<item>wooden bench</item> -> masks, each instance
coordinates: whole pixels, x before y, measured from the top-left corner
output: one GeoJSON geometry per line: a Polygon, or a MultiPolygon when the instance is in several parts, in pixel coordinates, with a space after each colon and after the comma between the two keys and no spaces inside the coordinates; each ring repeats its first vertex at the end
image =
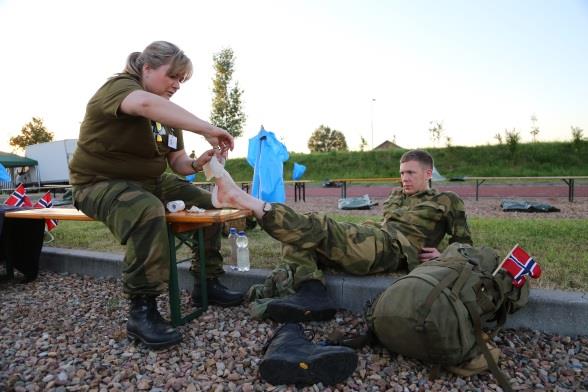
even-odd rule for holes
{"type": "MultiPolygon", "coordinates": [[[[250,210],[244,210],[225,209],[227,210],[210,210],[200,213],[189,213],[185,211],[165,214],[168,227],[168,236],[170,255],[169,300],[172,325],[178,326],[184,324],[194,319],[207,310],[208,302],[204,248],[203,228],[216,223],[222,223],[253,215],[250,210]],[[176,250],[183,244],[192,248],[196,245],[189,234],[197,230],[200,267],[200,282],[202,301],[202,307],[197,309],[185,316],[181,315],[181,305],[177,266],[176,250]],[[176,237],[182,242],[176,247],[176,237]]],[[[45,208],[14,211],[5,212],[5,219],[51,219],[77,221],[91,221],[95,220],[74,208],[45,208]]],[[[12,266],[7,264],[7,272],[9,276],[13,276],[12,266]]]]}
{"type": "Polygon", "coordinates": [[[341,178],[329,179],[330,182],[342,183],[341,194],[342,199],[347,197],[347,183],[378,183],[380,182],[393,183],[397,186],[400,179],[399,177],[389,177],[385,178],[341,178]]]}
{"type": "Polygon", "coordinates": [[[294,202],[300,201],[301,200],[305,202],[305,190],[306,184],[312,182],[311,180],[288,180],[283,182],[286,184],[293,184],[294,186],[294,202]]]}
{"type": "MultiPolygon", "coordinates": [[[[306,183],[313,182],[310,180],[289,180],[284,182],[285,185],[292,184],[294,185],[294,201],[296,202],[300,200],[305,201],[305,187],[306,183]]],[[[192,182],[192,184],[203,188],[211,192],[214,182],[204,181],[192,182]]],[[[241,189],[249,194],[252,183],[251,181],[235,181],[236,184],[240,185],[241,189]]]]}
{"type": "Polygon", "coordinates": [[[569,202],[574,202],[574,194],[575,180],[584,179],[588,179],[588,176],[535,176],[519,177],[471,177],[467,176],[469,177],[464,177],[464,180],[476,180],[476,202],[479,197],[479,188],[481,184],[488,180],[499,180],[497,181],[506,180],[515,180],[519,181],[532,180],[561,180],[568,185],[568,198],[569,202]]]}

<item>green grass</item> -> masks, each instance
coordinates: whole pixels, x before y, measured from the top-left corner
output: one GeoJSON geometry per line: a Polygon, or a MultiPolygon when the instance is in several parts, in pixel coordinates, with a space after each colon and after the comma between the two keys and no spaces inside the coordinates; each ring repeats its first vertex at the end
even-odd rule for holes
{"type": "MultiPolygon", "coordinates": [[[[424,148],[433,156],[436,166],[440,173],[448,178],[466,176],[543,176],[588,175],[588,141],[583,141],[576,145],[569,142],[543,142],[520,144],[513,154],[506,145],[489,145],[469,147],[456,146],[445,148],[424,148]]],[[[292,152],[289,159],[284,165],[284,178],[290,180],[294,161],[306,165],[307,169],[302,179],[320,181],[330,178],[351,178],[398,177],[399,158],[405,150],[397,149],[381,151],[354,151],[305,154],[292,152]]],[[[251,181],[253,171],[244,158],[228,159],[227,169],[237,181],[251,181]]]]}
{"type": "MultiPolygon", "coordinates": [[[[582,219],[557,220],[551,219],[529,219],[471,218],[470,224],[475,244],[491,246],[504,256],[516,242],[533,255],[543,269],[543,274],[540,280],[533,281],[533,287],[554,288],[588,291],[588,244],[585,240],[588,236],[588,220],[582,219]]],[[[84,222],[62,221],[54,231],[55,241],[48,245],[66,248],[76,248],[117,253],[124,253],[124,247],[116,243],[113,236],[103,224],[98,222],[84,222]]],[[[272,268],[280,259],[280,244],[258,227],[248,231],[252,266],[256,268],[272,268]]],[[[365,216],[334,214],[332,218],[342,221],[360,223],[371,218],[365,216]]],[[[223,240],[222,254],[227,256],[229,251],[228,242],[223,240]]],[[[178,255],[182,258],[189,256],[187,251],[183,249],[178,255]]]]}

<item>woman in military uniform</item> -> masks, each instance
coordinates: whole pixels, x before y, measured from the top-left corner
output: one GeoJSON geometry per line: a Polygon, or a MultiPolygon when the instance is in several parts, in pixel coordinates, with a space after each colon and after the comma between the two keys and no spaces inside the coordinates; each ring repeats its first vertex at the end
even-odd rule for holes
{"type": "MultiPolygon", "coordinates": [[[[127,244],[123,272],[123,289],[131,301],[127,330],[130,336],[138,338],[150,347],[159,348],[179,343],[181,336],[158,312],[155,298],[165,290],[169,274],[169,254],[164,203],[174,200],[183,200],[188,208],[193,205],[207,209],[214,208],[209,193],[166,171],[167,166],[178,175],[189,175],[200,171],[213,155],[224,156],[234,147],[234,139],[227,131],[202,120],[169,100],[192,75],[192,62],[176,45],[163,41],[155,41],[142,51],[129,54],[124,71],[108,79],[88,102],[84,119],[81,125],[77,148],[70,162],[70,182],[73,187],[74,205],[86,214],[105,223],[121,244],[127,244]],[[203,136],[212,148],[196,159],[189,157],[184,150],[183,131],[192,132],[203,136]]],[[[207,267],[210,303],[228,306],[239,304],[242,299],[241,293],[230,291],[218,281],[217,277],[223,273],[220,251],[220,226],[209,227],[205,233],[207,267]]],[[[199,303],[198,293],[193,298],[195,305],[199,303]]]]}

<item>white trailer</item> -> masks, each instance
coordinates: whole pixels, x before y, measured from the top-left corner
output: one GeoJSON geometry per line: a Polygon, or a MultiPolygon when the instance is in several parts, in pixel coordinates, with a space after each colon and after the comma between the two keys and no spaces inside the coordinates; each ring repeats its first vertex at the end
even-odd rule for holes
{"type": "Polygon", "coordinates": [[[77,146],[77,139],[67,139],[44,143],[27,146],[25,150],[25,156],[38,161],[38,166],[33,167],[25,174],[22,182],[30,184],[46,185],[53,184],[69,184],[69,169],[68,164],[77,146]]]}

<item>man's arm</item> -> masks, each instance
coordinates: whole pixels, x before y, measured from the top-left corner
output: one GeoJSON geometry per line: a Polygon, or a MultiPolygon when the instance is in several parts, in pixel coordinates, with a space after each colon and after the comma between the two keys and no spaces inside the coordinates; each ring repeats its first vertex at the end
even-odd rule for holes
{"type": "Polygon", "coordinates": [[[447,234],[449,243],[453,243],[455,242],[473,245],[473,242],[467,219],[463,200],[453,193],[451,199],[451,204],[448,215],[448,223],[447,227],[448,231],[447,234]]]}

